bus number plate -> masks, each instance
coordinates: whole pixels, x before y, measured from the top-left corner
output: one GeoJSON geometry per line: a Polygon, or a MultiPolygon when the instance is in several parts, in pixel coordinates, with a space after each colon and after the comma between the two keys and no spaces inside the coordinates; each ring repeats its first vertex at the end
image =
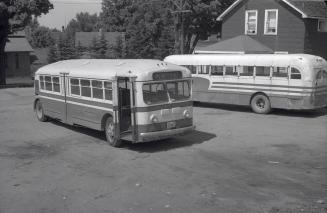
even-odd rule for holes
{"type": "Polygon", "coordinates": [[[174,121],[170,121],[172,122],[167,122],[167,129],[171,129],[176,128],[176,122],[174,121]]]}

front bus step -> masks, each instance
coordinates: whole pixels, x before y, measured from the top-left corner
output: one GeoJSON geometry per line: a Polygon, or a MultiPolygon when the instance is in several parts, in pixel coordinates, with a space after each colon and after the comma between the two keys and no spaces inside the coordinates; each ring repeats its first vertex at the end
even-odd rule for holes
{"type": "Polygon", "coordinates": [[[120,135],[120,139],[128,141],[131,141],[132,143],[133,139],[133,135],[131,131],[124,131],[126,132],[122,132],[120,135]]]}

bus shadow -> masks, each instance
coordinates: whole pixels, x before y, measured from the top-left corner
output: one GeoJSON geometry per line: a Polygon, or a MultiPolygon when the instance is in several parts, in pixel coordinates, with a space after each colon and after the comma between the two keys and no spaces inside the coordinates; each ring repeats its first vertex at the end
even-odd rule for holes
{"type": "Polygon", "coordinates": [[[73,125],[66,124],[61,122],[61,121],[53,119],[50,119],[49,123],[50,122],[55,125],[71,130],[75,132],[77,132],[94,138],[102,141],[106,142],[106,138],[104,133],[101,131],[96,130],[81,126],[73,125]]]}
{"type": "MultiPolygon", "coordinates": [[[[297,110],[277,109],[273,109],[269,115],[286,116],[293,117],[314,118],[315,118],[327,115],[327,107],[323,108],[314,110],[297,110]]],[[[195,107],[208,108],[212,108],[224,110],[229,111],[241,112],[254,113],[249,106],[245,106],[233,105],[225,104],[207,103],[203,103],[195,102],[194,105],[195,107]]]]}
{"type": "Polygon", "coordinates": [[[163,140],[134,144],[130,143],[126,143],[124,147],[125,148],[135,151],[143,153],[152,153],[166,151],[179,148],[186,147],[198,144],[201,144],[214,138],[218,136],[214,134],[196,130],[186,135],[163,140]]]}
{"type": "MultiPolygon", "coordinates": [[[[157,152],[166,151],[173,149],[185,147],[203,143],[212,139],[217,135],[209,133],[196,130],[184,136],[178,136],[168,139],[156,141],[141,143],[132,144],[131,142],[127,141],[123,141],[122,149],[128,149],[134,151],[140,152],[151,153],[157,152]]],[[[72,131],[86,135],[96,139],[95,143],[107,144],[106,138],[104,132],[96,130],[81,126],[74,126],[67,124],[63,123],[58,120],[52,119],[48,122],[61,127],[66,128],[72,131]]]]}

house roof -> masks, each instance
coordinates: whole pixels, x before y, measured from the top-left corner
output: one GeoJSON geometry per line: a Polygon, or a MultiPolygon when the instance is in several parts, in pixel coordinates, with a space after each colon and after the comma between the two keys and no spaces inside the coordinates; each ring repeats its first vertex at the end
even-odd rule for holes
{"type": "Polygon", "coordinates": [[[256,54],[260,54],[264,53],[266,54],[275,52],[273,50],[259,42],[246,35],[241,35],[233,38],[221,41],[211,45],[205,46],[198,46],[196,47],[194,52],[195,54],[212,53],[231,53],[256,54]]]}
{"type": "Polygon", "coordinates": [[[8,38],[8,40],[5,47],[5,52],[31,52],[35,51],[33,49],[27,40],[24,33],[22,32],[17,32],[17,33],[9,35],[8,38]]]}
{"type": "MultiPolygon", "coordinates": [[[[327,19],[327,5],[326,0],[280,0],[298,12],[302,15],[302,18],[320,18],[327,19]]],[[[234,9],[237,5],[243,1],[244,0],[236,0],[233,4],[224,11],[217,19],[217,21],[222,21],[225,16],[234,9]]]]}
{"type": "MultiPolygon", "coordinates": [[[[75,46],[76,46],[80,44],[85,47],[89,47],[92,43],[92,40],[95,38],[100,38],[101,34],[101,32],[76,32],[75,37],[75,46]]],[[[115,44],[118,38],[123,35],[122,33],[118,32],[103,32],[103,34],[105,38],[109,44],[115,44]]]]}

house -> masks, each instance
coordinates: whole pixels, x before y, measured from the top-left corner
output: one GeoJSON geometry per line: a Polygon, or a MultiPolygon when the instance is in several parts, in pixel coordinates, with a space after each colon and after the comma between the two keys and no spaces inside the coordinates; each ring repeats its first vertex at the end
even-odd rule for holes
{"type": "Polygon", "coordinates": [[[321,0],[237,0],[216,19],[222,23],[221,32],[221,39],[224,40],[233,38],[240,35],[246,35],[252,38],[270,48],[275,52],[284,53],[306,53],[321,56],[327,59],[327,1],[321,0]]]}
{"type": "Polygon", "coordinates": [[[24,32],[17,32],[19,33],[12,34],[8,36],[8,40],[5,47],[5,61],[6,77],[15,77],[30,76],[31,74],[30,63],[30,53],[33,52],[33,49],[26,39],[25,34],[24,32]]]}

